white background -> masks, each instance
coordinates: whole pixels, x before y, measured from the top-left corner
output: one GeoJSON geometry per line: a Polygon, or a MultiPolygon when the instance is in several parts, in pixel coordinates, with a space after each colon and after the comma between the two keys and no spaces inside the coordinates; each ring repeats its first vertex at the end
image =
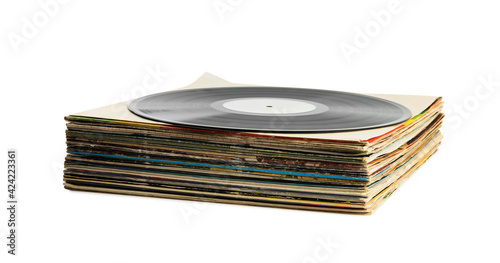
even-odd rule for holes
{"type": "MultiPolygon", "coordinates": [[[[375,1],[208,0],[200,1],[73,1],[46,10],[36,1],[2,1],[0,5],[0,23],[1,153],[15,147],[19,152],[18,257],[9,256],[6,251],[6,208],[0,209],[0,262],[140,262],[305,262],[452,262],[499,262],[500,232],[497,196],[500,177],[498,170],[500,82],[500,5],[498,1],[436,1],[425,0],[375,1]],[[355,92],[433,95],[443,96],[447,104],[446,138],[439,152],[428,162],[371,217],[215,204],[201,205],[183,201],[67,191],[63,188],[61,167],[65,156],[65,116],[74,113],[151,93],[169,90],[189,84],[205,71],[238,83],[330,89],[355,92]],[[150,69],[160,69],[164,73],[152,87],[141,86],[150,69]],[[395,10],[388,4],[399,7],[381,27],[373,15],[395,10]],[[367,24],[371,30],[364,45],[354,45],[367,24]],[[358,48],[348,62],[341,45],[358,48]],[[489,79],[495,83],[488,90],[479,79],[489,79]],[[37,20],[34,31],[26,31],[34,16],[37,20]],[[322,250],[322,242],[330,242],[330,250],[322,250]]],[[[0,195],[6,207],[6,172],[1,172],[0,195]]],[[[6,170],[6,161],[0,168],[6,170]]]]}

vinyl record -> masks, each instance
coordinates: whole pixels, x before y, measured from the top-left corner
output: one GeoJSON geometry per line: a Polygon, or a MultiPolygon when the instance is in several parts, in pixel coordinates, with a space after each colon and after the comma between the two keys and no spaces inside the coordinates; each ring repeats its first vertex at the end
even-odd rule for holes
{"type": "Polygon", "coordinates": [[[129,104],[129,110],[139,116],[156,121],[202,128],[226,129],[239,131],[304,133],[317,132],[341,132],[384,127],[399,124],[411,118],[412,114],[406,107],[391,101],[365,95],[327,90],[275,87],[225,87],[221,88],[208,88],[179,90],[155,94],[136,99],[129,104]]]}

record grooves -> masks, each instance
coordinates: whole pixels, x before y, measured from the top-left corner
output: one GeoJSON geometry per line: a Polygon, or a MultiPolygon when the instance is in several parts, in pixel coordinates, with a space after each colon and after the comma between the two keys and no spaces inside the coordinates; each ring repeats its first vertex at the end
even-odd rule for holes
{"type": "Polygon", "coordinates": [[[172,91],[152,95],[140,98],[131,102],[128,107],[130,111],[141,117],[157,121],[200,128],[222,129],[255,132],[305,133],[340,132],[378,128],[399,124],[408,120],[413,114],[405,107],[397,103],[379,98],[365,95],[343,92],[325,90],[275,87],[226,87],[222,88],[193,89],[172,91]]]}

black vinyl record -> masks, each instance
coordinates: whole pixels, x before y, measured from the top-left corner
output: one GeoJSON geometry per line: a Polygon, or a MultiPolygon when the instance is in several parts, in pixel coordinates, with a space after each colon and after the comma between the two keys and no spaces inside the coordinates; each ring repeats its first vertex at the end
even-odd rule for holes
{"type": "Polygon", "coordinates": [[[222,87],[218,88],[184,89],[155,94],[136,99],[130,103],[128,107],[131,112],[145,118],[157,121],[200,128],[226,129],[239,131],[304,133],[319,132],[341,132],[384,127],[399,124],[411,118],[412,114],[407,108],[397,103],[376,97],[352,93],[325,90],[278,87],[222,87]]]}

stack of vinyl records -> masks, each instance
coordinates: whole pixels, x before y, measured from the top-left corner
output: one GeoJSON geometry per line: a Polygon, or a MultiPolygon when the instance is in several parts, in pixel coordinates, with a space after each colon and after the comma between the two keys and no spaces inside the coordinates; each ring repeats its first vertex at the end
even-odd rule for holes
{"type": "Polygon", "coordinates": [[[435,153],[441,142],[442,102],[440,97],[400,95],[370,95],[324,90],[257,86],[230,83],[212,75],[206,74],[188,87],[145,97],[67,116],[67,153],[64,175],[65,188],[75,190],[234,204],[346,213],[370,214],[378,207],[431,156],[435,153]]]}

